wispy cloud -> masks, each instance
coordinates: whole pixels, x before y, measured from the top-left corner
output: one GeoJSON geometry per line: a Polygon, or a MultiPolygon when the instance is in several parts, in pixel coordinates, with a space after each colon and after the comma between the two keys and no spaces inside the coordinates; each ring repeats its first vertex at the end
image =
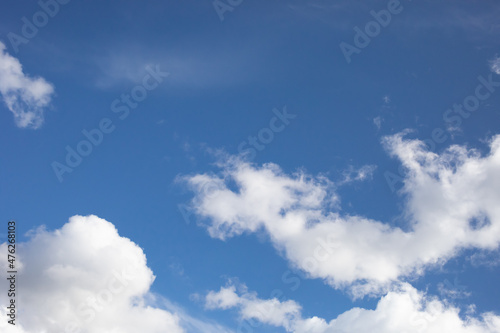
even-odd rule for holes
{"type": "Polygon", "coordinates": [[[348,169],[343,172],[343,178],[338,184],[338,185],[342,185],[356,181],[363,181],[367,179],[371,179],[375,170],[376,170],[376,166],[374,165],[366,165],[356,169],[355,167],[351,165],[348,169]]]}
{"type": "Polygon", "coordinates": [[[158,64],[170,73],[169,82],[173,87],[196,89],[214,87],[229,87],[258,79],[259,68],[265,61],[261,47],[256,43],[250,43],[239,48],[233,48],[230,44],[215,48],[211,45],[199,45],[195,48],[191,46],[180,48],[155,48],[137,43],[135,45],[117,46],[110,47],[113,51],[106,54],[88,56],[92,61],[91,65],[96,68],[94,80],[95,86],[100,89],[108,89],[124,83],[137,82],[144,74],[146,67],[151,64],[158,64]],[[256,70],[248,70],[249,63],[256,70]]]}
{"type": "Polygon", "coordinates": [[[378,116],[373,119],[374,126],[375,125],[380,131],[382,123],[383,119],[381,116],[378,116]]]}
{"type": "Polygon", "coordinates": [[[500,57],[495,57],[495,59],[491,60],[490,63],[490,67],[491,71],[495,73],[500,75],[500,57]]]}
{"type": "Polygon", "coordinates": [[[161,298],[161,302],[165,308],[170,312],[175,313],[179,320],[180,325],[189,333],[197,333],[201,332],[206,333],[234,333],[234,331],[212,320],[202,317],[204,316],[195,317],[187,312],[184,308],[164,298],[161,298]]]}

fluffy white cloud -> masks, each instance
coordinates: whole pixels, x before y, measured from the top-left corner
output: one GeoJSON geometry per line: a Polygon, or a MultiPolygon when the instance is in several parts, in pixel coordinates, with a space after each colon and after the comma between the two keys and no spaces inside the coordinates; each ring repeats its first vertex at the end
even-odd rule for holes
{"type": "MultiPolygon", "coordinates": [[[[18,320],[15,327],[7,323],[6,316],[7,297],[5,293],[0,294],[0,331],[6,333],[72,332],[91,333],[116,332],[125,333],[147,332],[145,333],[162,332],[176,333],[185,331],[180,327],[178,316],[155,306],[155,297],[148,291],[155,277],[146,264],[146,258],[141,248],[130,240],[119,235],[113,224],[94,216],[74,216],[61,229],[51,232],[41,229],[37,230],[28,242],[16,245],[18,270],[17,288],[18,320]]],[[[0,268],[4,273],[7,269],[7,259],[3,255],[0,259],[0,268]]],[[[0,290],[7,290],[6,279],[0,279],[0,290]]],[[[0,253],[7,253],[7,243],[0,245],[0,253]]]]}
{"type": "Polygon", "coordinates": [[[446,303],[418,291],[409,285],[404,283],[380,299],[374,310],[354,308],[341,314],[335,319],[328,322],[324,319],[316,317],[303,318],[300,305],[291,300],[282,301],[275,298],[267,300],[260,299],[253,293],[247,293],[246,288],[238,295],[234,284],[222,288],[217,292],[211,291],[206,297],[207,306],[211,308],[228,309],[228,304],[232,304],[231,308],[238,308],[241,321],[239,332],[252,332],[257,325],[254,320],[277,327],[283,327],[287,332],[304,333],[334,333],[362,332],[385,333],[440,333],[444,332],[463,333],[487,333],[500,332],[500,317],[490,313],[484,313],[477,317],[461,317],[458,309],[446,303]],[[219,302],[229,297],[230,302],[219,302]]]}
{"type": "Polygon", "coordinates": [[[8,54],[5,50],[5,45],[0,41],[0,92],[7,107],[14,114],[14,118],[17,125],[22,128],[39,128],[43,122],[43,114],[44,110],[50,103],[54,90],[53,86],[42,78],[31,78],[24,74],[22,67],[18,59],[8,54]]]}
{"type": "Polygon", "coordinates": [[[240,297],[236,293],[236,288],[233,286],[226,288],[221,288],[220,292],[214,293],[216,292],[210,292],[206,297],[206,307],[209,309],[214,309],[216,308],[225,309],[233,307],[240,303],[240,297]]]}
{"type": "Polygon", "coordinates": [[[427,266],[443,263],[464,248],[491,250],[498,248],[500,241],[500,180],[497,176],[500,172],[500,136],[492,138],[489,155],[483,157],[476,151],[454,145],[440,155],[428,151],[420,140],[404,140],[404,133],[384,138],[383,142],[390,154],[398,158],[407,170],[403,191],[407,200],[405,211],[408,226],[406,230],[367,217],[344,215],[335,205],[338,201],[330,182],[322,177],[312,177],[300,172],[293,175],[285,175],[276,164],[267,164],[259,167],[233,157],[224,162],[222,176],[203,173],[186,178],[195,193],[192,206],[195,212],[208,220],[207,226],[210,236],[223,239],[244,233],[265,230],[273,243],[293,265],[308,273],[311,278],[322,278],[336,288],[348,287],[355,297],[385,291],[395,282],[406,276],[422,273],[427,266]]]}

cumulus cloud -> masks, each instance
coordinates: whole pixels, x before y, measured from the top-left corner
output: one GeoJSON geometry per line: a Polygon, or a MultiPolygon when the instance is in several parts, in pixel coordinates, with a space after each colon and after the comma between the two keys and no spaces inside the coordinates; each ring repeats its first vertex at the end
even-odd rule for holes
{"type": "Polygon", "coordinates": [[[500,244],[500,180],[497,176],[500,172],[500,135],[491,140],[489,154],[482,156],[475,150],[453,145],[441,155],[430,152],[422,141],[405,139],[402,133],[382,139],[383,143],[391,155],[399,159],[407,171],[403,191],[407,199],[405,211],[407,225],[406,229],[362,216],[343,214],[335,203],[338,199],[330,182],[322,177],[315,177],[302,173],[287,175],[275,164],[255,165],[234,157],[224,162],[222,175],[200,174],[187,177],[187,182],[196,194],[191,205],[194,212],[205,219],[208,232],[212,237],[222,239],[261,230],[267,232],[273,245],[295,266],[307,273],[312,278],[321,278],[336,288],[348,288],[354,297],[385,292],[396,282],[423,273],[428,266],[444,263],[463,249],[495,250],[500,244]]]}
{"type": "MultiPolygon", "coordinates": [[[[180,333],[185,331],[180,327],[178,316],[156,306],[155,296],[148,291],[155,277],[146,264],[146,258],[141,248],[130,240],[119,235],[113,224],[94,216],[74,216],[60,229],[50,232],[43,229],[37,230],[28,242],[17,245],[18,291],[16,302],[18,306],[18,321],[15,326],[8,324],[6,312],[7,298],[3,292],[0,296],[0,332],[11,333],[57,332],[63,333],[78,332],[90,333],[113,332],[128,333],[145,332],[149,333],[158,332],[180,333]]],[[[3,255],[0,260],[0,268],[3,272],[7,271],[7,258],[3,255]]],[[[7,279],[1,279],[0,290],[7,290],[7,279]]],[[[0,245],[0,253],[7,253],[7,243],[0,245]]]]}
{"type": "Polygon", "coordinates": [[[38,128],[42,125],[44,117],[44,110],[50,103],[54,90],[53,86],[42,78],[38,77],[32,78],[23,73],[22,66],[18,59],[8,54],[5,50],[5,45],[0,41],[0,92],[7,107],[14,115],[14,120],[18,127],[25,128],[38,128]]]}
{"type": "Polygon", "coordinates": [[[447,303],[418,291],[408,284],[403,283],[380,299],[374,310],[354,308],[341,314],[336,318],[330,321],[315,316],[307,318],[302,317],[301,305],[292,300],[280,300],[276,298],[266,300],[258,298],[256,294],[247,292],[243,287],[243,292],[237,293],[234,285],[223,287],[217,292],[211,290],[206,297],[206,303],[209,308],[220,309],[237,308],[241,319],[240,331],[250,331],[253,326],[257,326],[254,321],[277,327],[283,327],[287,332],[304,333],[364,332],[383,333],[418,333],[422,332],[431,333],[453,332],[458,333],[491,333],[500,331],[500,317],[492,313],[484,313],[476,317],[468,316],[462,318],[459,309],[452,306],[447,303]]]}

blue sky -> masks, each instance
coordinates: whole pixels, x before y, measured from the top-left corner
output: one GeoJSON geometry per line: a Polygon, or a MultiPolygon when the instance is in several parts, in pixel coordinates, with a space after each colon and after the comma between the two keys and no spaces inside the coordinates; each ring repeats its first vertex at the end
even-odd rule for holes
{"type": "MultiPolygon", "coordinates": [[[[494,1],[292,1],[87,1],[20,1],[0,4],[0,90],[2,101],[0,108],[0,210],[5,226],[0,232],[0,242],[6,242],[7,220],[16,220],[25,285],[18,283],[31,296],[20,296],[18,327],[0,323],[8,332],[72,331],[65,327],[77,316],[80,332],[103,332],[106,328],[125,332],[133,326],[114,326],[127,314],[119,309],[137,296],[144,304],[129,307],[130,318],[151,316],[150,324],[136,327],[146,332],[249,332],[306,332],[356,332],[372,326],[382,332],[452,332],[495,332],[500,328],[498,283],[500,231],[497,148],[500,115],[499,4],[494,1]],[[104,287],[66,272],[80,269],[106,277],[106,259],[117,270],[133,267],[141,275],[129,284],[138,288],[115,296],[89,321],[73,309],[104,287]],[[54,267],[64,267],[66,280],[54,293],[65,299],[61,313],[36,318],[35,305],[42,298],[54,267]],[[319,238],[330,235],[335,239],[324,260],[314,257],[319,238]],[[275,311],[251,311],[267,301],[275,311]],[[345,44],[358,51],[346,55],[345,44]],[[312,258],[317,270],[304,264],[312,258]],[[159,311],[150,315],[147,305],[159,311]]],[[[0,303],[8,302],[3,292],[0,303]]]]}

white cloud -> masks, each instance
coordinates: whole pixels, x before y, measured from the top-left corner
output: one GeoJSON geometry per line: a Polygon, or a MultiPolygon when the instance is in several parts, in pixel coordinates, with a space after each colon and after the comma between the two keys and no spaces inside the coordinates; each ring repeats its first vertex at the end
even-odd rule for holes
{"type": "Polygon", "coordinates": [[[286,176],[276,164],[267,164],[259,167],[236,158],[229,158],[223,165],[223,176],[200,174],[186,178],[195,193],[192,207],[197,214],[207,219],[207,229],[212,237],[223,239],[247,232],[266,231],[275,247],[295,266],[308,273],[310,278],[321,278],[336,288],[348,288],[354,297],[384,292],[395,282],[416,274],[422,274],[427,266],[444,263],[465,248],[492,250],[498,248],[500,240],[500,179],[496,176],[500,171],[500,136],[492,138],[490,154],[483,157],[476,151],[453,145],[441,155],[429,152],[421,141],[403,139],[403,133],[383,139],[383,143],[389,152],[400,160],[407,170],[403,191],[407,199],[405,211],[408,226],[407,230],[365,217],[345,215],[332,204],[338,201],[330,183],[322,177],[314,177],[301,173],[286,176]]]}
{"type": "MultiPolygon", "coordinates": [[[[374,310],[354,308],[341,314],[336,318],[328,322],[324,319],[316,317],[303,318],[300,305],[291,300],[284,301],[275,298],[266,300],[260,299],[253,293],[244,292],[232,295],[230,299],[234,299],[232,308],[238,308],[240,317],[243,321],[242,326],[257,326],[250,320],[256,320],[262,323],[278,327],[283,327],[287,332],[304,333],[338,333],[343,332],[404,333],[440,333],[444,332],[465,333],[491,333],[500,331],[500,317],[492,313],[484,313],[477,317],[468,316],[462,319],[458,309],[448,304],[418,291],[408,284],[403,284],[380,299],[374,310]]],[[[235,286],[222,287],[218,292],[211,291],[207,296],[206,301],[213,306],[212,299],[223,299],[230,293],[234,293],[235,286]]],[[[226,309],[229,307],[220,305],[219,309],[226,309]]]]}
{"type": "MultiPolygon", "coordinates": [[[[146,258],[141,248],[130,240],[120,236],[112,224],[95,216],[74,216],[61,229],[50,232],[38,229],[28,242],[16,245],[18,270],[17,288],[18,320],[15,327],[6,322],[7,293],[0,294],[0,331],[7,333],[56,332],[64,333],[75,332],[95,333],[108,332],[132,333],[141,332],[168,332],[175,333],[185,331],[180,327],[178,316],[156,306],[155,296],[148,291],[155,277],[146,264],[146,258]]],[[[3,272],[7,271],[7,258],[3,255],[0,260],[0,268],[3,272]]],[[[7,290],[6,278],[0,280],[0,290],[7,290]]],[[[7,243],[0,245],[0,253],[7,253],[7,243]]]]}
{"type": "Polygon", "coordinates": [[[295,301],[286,301],[282,302],[275,298],[266,300],[259,299],[256,294],[247,292],[245,286],[242,286],[243,292],[240,296],[236,292],[236,288],[233,284],[226,287],[221,287],[218,292],[210,291],[206,297],[206,307],[209,309],[226,309],[238,307],[240,315],[242,319],[256,319],[263,323],[279,327],[283,327],[290,331],[292,324],[300,314],[301,308],[295,301]]]}
{"type": "Polygon", "coordinates": [[[490,61],[490,67],[491,71],[495,73],[500,75],[500,57],[496,57],[496,58],[490,61]]]}
{"type": "Polygon", "coordinates": [[[211,292],[207,295],[206,300],[206,307],[209,309],[213,309],[218,308],[225,309],[233,307],[239,304],[239,297],[236,293],[236,288],[233,286],[226,288],[221,288],[220,292],[214,293],[216,292],[211,292]]]}
{"type": "Polygon", "coordinates": [[[24,74],[19,60],[13,57],[6,52],[4,43],[0,42],[0,92],[7,107],[14,115],[14,119],[18,127],[25,128],[38,128],[42,125],[44,117],[43,116],[44,110],[50,103],[54,90],[53,86],[42,78],[38,77],[32,78],[24,74]]]}
{"type": "Polygon", "coordinates": [[[380,129],[382,124],[383,118],[382,120],[381,116],[378,116],[373,119],[373,122],[377,128],[378,129],[380,129]]]}
{"type": "Polygon", "coordinates": [[[200,333],[198,332],[209,333],[234,333],[234,331],[214,321],[203,318],[196,318],[192,316],[188,313],[181,307],[172,303],[166,299],[162,299],[162,306],[163,304],[168,311],[175,313],[178,317],[181,325],[187,332],[200,333]]]}
{"type": "Polygon", "coordinates": [[[352,166],[349,166],[349,168],[343,172],[343,180],[338,183],[340,184],[344,184],[356,181],[362,181],[373,178],[373,174],[376,169],[376,165],[365,165],[360,168],[357,169],[352,166]]]}

